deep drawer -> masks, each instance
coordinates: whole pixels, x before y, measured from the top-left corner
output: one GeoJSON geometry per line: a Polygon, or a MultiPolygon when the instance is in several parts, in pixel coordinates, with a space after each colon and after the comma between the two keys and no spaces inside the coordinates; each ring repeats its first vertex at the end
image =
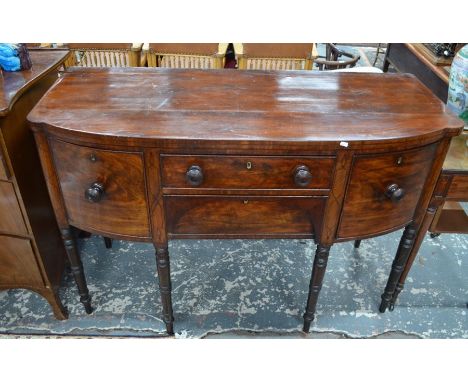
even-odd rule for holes
{"type": "Polygon", "coordinates": [[[12,183],[3,181],[0,181],[0,232],[16,235],[27,235],[28,233],[18,200],[12,183]]]}
{"type": "Polygon", "coordinates": [[[91,148],[53,140],[51,146],[65,205],[70,223],[82,229],[88,228],[100,232],[139,237],[150,237],[150,227],[146,197],[143,155],[139,153],[110,151],[91,148]]]}
{"type": "Polygon", "coordinates": [[[163,187],[170,188],[190,188],[194,187],[203,188],[259,189],[329,189],[334,163],[334,157],[282,157],[244,156],[221,156],[201,155],[197,156],[183,155],[161,155],[161,161],[162,179],[163,187]]]}
{"type": "Polygon", "coordinates": [[[0,235],[0,285],[26,285],[42,287],[44,283],[41,277],[41,273],[37,264],[31,244],[30,240],[7,236],[0,235]]]}
{"type": "Polygon", "coordinates": [[[235,197],[213,196],[165,196],[165,202],[168,233],[176,235],[209,235],[222,237],[227,236],[293,236],[310,237],[319,230],[325,204],[327,197],[235,197]]]}
{"type": "Polygon", "coordinates": [[[350,181],[347,188],[341,220],[338,231],[338,238],[351,238],[381,233],[410,222],[412,218],[433,160],[437,145],[432,145],[425,148],[396,153],[367,156],[357,156],[354,160],[350,181]],[[402,193],[401,199],[397,200],[402,193]],[[390,189],[393,184],[393,191],[390,189]]]}

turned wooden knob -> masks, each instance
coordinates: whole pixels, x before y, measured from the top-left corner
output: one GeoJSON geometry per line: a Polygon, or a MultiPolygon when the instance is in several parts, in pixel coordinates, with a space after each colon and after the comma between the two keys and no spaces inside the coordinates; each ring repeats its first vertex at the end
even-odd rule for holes
{"type": "Polygon", "coordinates": [[[311,181],[312,177],[312,175],[308,167],[304,165],[301,165],[296,167],[294,174],[294,181],[297,186],[301,187],[305,187],[309,185],[311,181]]]}
{"type": "Polygon", "coordinates": [[[187,170],[186,175],[186,179],[189,184],[193,186],[199,186],[203,181],[203,172],[200,166],[194,165],[187,170]]]}
{"type": "Polygon", "coordinates": [[[388,198],[395,202],[399,201],[403,198],[405,194],[405,189],[401,188],[396,184],[392,184],[387,187],[385,194],[388,198]]]}
{"type": "Polygon", "coordinates": [[[95,182],[85,191],[85,197],[89,202],[94,203],[98,202],[101,200],[102,196],[104,193],[104,187],[101,183],[95,182]]]}

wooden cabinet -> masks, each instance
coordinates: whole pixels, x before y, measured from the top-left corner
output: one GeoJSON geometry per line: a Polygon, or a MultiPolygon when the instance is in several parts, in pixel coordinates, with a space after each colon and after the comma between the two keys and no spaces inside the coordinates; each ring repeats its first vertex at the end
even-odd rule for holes
{"type": "Polygon", "coordinates": [[[308,331],[314,316],[331,246],[336,242],[380,235],[406,226],[382,298],[380,310],[384,311],[391,302],[400,276],[434,190],[451,137],[460,133],[463,122],[445,112],[444,105],[412,76],[351,73],[320,73],[237,71],[102,69],[71,69],[28,116],[33,128],[54,209],[72,266],[79,271],[75,276],[81,299],[88,313],[93,309],[77,249],[69,239],[72,225],[112,237],[152,242],[155,247],[163,317],[168,333],[173,333],[173,323],[168,240],[182,238],[313,238],[317,245],[304,317],[304,330],[308,331]]]}
{"type": "Polygon", "coordinates": [[[66,310],[62,305],[58,296],[58,290],[65,264],[66,255],[45,183],[32,133],[26,121],[26,116],[39,99],[57,79],[59,69],[67,56],[68,51],[30,51],[33,66],[31,70],[20,72],[2,72],[3,77],[0,83],[0,289],[19,288],[26,288],[38,293],[48,300],[57,319],[64,319],[68,316],[66,310]]]}

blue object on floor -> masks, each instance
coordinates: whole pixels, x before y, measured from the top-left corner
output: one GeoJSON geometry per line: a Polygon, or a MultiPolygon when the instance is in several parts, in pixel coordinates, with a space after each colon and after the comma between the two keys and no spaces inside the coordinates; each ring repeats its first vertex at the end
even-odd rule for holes
{"type": "Polygon", "coordinates": [[[10,44],[0,43],[0,67],[5,71],[17,71],[21,69],[21,64],[19,56],[14,44],[10,44]]]}
{"type": "MultiPolygon", "coordinates": [[[[170,242],[171,267],[176,337],[200,338],[209,333],[236,330],[266,331],[280,333],[300,331],[315,247],[311,240],[178,240],[170,242]]],[[[311,331],[344,333],[352,337],[367,337],[390,331],[401,331],[429,338],[468,338],[468,287],[468,236],[444,234],[435,239],[426,238],[411,271],[394,311],[383,314],[378,313],[380,300],[401,235],[401,231],[373,239],[363,240],[359,249],[354,249],[351,242],[333,245],[315,320],[312,324],[311,331]]],[[[71,313],[68,321],[55,321],[47,302],[36,294],[23,290],[0,291],[0,333],[141,336],[165,336],[165,326],[161,319],[161,307],[157,281],[154,248],[151,244],[114,241],[113,248],[106,251],[102,237],[93,237],[79,241],[86,274],[95,312],[87,316],[80,302],[73,279],[66,279],[60,292],[71,313]]]]}

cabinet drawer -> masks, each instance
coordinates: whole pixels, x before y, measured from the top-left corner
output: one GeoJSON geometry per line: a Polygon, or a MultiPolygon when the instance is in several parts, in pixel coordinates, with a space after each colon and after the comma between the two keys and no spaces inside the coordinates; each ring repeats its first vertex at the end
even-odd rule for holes
{"type": "Polygon", "coordinates": [[[335,159],[331,157],[282,157],[242,156],[218,156],[202,155],[198,156],[180,155],[162,155],[161,160],[163,187],[172,188],[217,188],[252,189],[329,189],[335,159]],[[192,178],[188,172],[193,168],[197,168],[192,178]]]}
{"type": "Polygon", "coordinates": [[[17,235],[27,235],[28,233],[18,200],[12,183],[0,181],[0,231],[5,233],[17,235]]]}
{"type": "Polygon", "coordinates": [[[350,238],[381,233],[410,222],[412,218],[433,160],[434,155],[437,145],[432,145],[421,149],[397,153],[369,156],[357,156],[354,160],[350,180],[347,188],[341,220],[338,232],[338,238],[350,238]],[[393,185],[394,193],[388,188],[393,185]],[[401,190],[404,193],[400,200],[396,200],[401,196],[401,190]]]}
{"type": "Polygon", "coordinates": [[[101,150],[53,140],[51,146],[62,193],[70,223],[82,229],[88,228],[98,232],[137,237],[150,237],[150,229],[145,188],[144,166],[143,155],[139,153],[101,150]]]}
{"type": "Polygon", "coordinates": [[[19,285],[42,286],[44,285],[38,265],[36,261],[30,241],[26,239],[0,235],[0,285],[19,285]]]}
{"type": "Polygon", "coordinates": [[[260,236],[292,236],[311,237],[314,232],[318,232],[320,223],[324,208],[326,197],[251,197],[207,196],[165,196],[165,202],[168,233],[175,235],[237,236],[251,237],[260,236]]]}

